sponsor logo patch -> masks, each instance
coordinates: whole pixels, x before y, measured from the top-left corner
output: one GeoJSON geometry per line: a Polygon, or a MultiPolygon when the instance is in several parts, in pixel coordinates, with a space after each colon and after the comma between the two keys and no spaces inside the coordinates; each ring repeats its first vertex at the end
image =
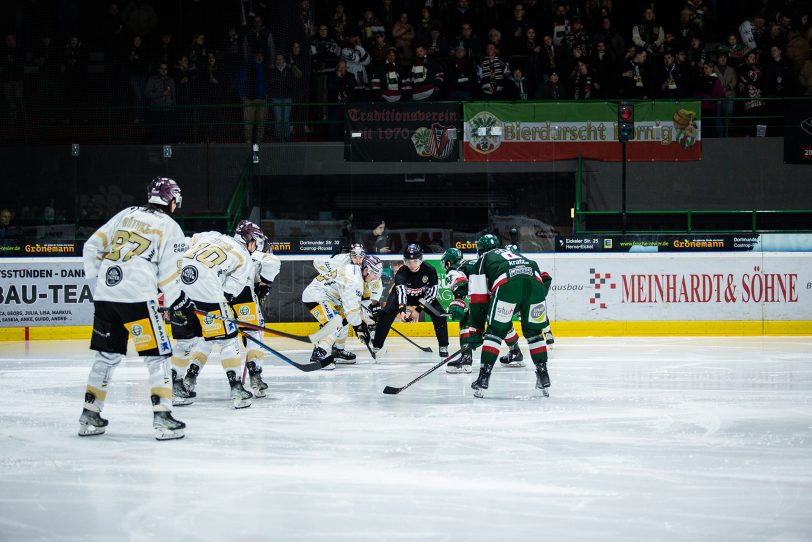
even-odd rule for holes
{"type": "Polygon", "coordinates": [[[180,278],[183,283],[189,285],[193,284],[198,278],[198,270],[193,266],[189,265],[184,267],[181,271],[180,278]]]}

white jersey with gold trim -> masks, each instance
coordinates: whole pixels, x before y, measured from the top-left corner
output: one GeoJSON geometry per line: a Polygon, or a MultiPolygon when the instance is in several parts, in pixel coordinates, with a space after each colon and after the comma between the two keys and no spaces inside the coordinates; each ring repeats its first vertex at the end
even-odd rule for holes
{"type": "Polygon", "coordinates": [[[271,253],[267,253],[256,251],[251,254],[255,269],[254,283],[263,282],[267,284],[271,284],[281,270],[281,261],[279,257],[271,253]]]}
{"type": "Polygon", "coordinates": [[[314,258],[313,263],[314,268],[321,274],[327,274],[333,271],[344,267],[348,265],[352,264],[350,253],[342,253],[326,257],[320,257],[314,258]]]}
{"type": "Polygon", "coordinates": [[[179,280],[181,287],[192,300],[217,303],[223,300],[224,293],[236,296],[247,286],[253,286],[255,270],[251,256],[246,248],[232,237],[216,232],[204,232],[193,236],[192,245],[184,255],[179,280]]]}
{"type": "Polygon", "coordinates": [[[188,248],[182,230],[172,217],[161,210],[135,206],[122,210],[94,233],[84,245],[83,252],[85,274],[88,279],[97,279],[94,297],[97,301],[136,302],[157,299],[159,289],[163,292],[167,303],[173,303],[180,295],[180,288],[177,281],[181,258],[188,248]]]}
{"type": "Polygon", "coordinates": [[[350,263],[324,274],[318,275],[305,289],[302,295],[302,301],[318,303],[328,302],[341,310],[350,325],[356,326],[361,324],[361,301],[364,289],[364,285],[360,267],[350,263]]]}

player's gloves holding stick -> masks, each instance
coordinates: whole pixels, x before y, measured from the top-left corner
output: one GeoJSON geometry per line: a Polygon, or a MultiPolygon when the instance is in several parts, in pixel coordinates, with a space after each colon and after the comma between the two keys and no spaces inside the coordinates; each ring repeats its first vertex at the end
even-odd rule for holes
{"type": "Polygon", "coordinates": [[[187,324],[190,320],[195,318],[195,312],[196,307],[193,301],[192,301],[186,296],[185,292],[181,292],[179,298],[169,307],[170,315],[183,324],[187,324]]]}
{"type": "Polygon", "coordinates": [[[381,304],[377,303],[371,303],[369,307],[368,307],[371,319],[376,323],[382,310],[381,304]]]}
{"type": "Polygon", "coordinates": [[[401,312],[400,317],[402,322],[406,323],[419,321],[419,312],[415,309],[409,307],[405,307],[403,311],[401,312]]]}
{"type": "Polygon", "coordinates": [[[370,343],[371,338],[369,330],[367,325],[365,322],[361,322],[359,325],[353,326],[356,334],[360,341],[367,345],[370,343]]]}
{"type": "Polygon", "coordinates": [[[465,301],[461,299],[456,299],[451,302],[448,308],[448,312],[451,320],[456,321],[461,321],[464,316],[467,307],[465,301]]]}
{"type": "Polygon", "coordinates": [[[265,299],[269,293],[270,289],[270,285],[264,282],[261,282],[256,286],[255,291],[258,299],[260,303],[263,303],[265,299]]]}

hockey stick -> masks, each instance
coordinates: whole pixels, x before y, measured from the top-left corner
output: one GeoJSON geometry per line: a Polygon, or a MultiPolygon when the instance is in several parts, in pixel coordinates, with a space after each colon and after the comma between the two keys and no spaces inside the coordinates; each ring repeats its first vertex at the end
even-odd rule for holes
{"type": "Polygon", "coordinates": [[[389,394],[394,395],[399,393],[433,372],[454,358],[461,354],[462,350],[458,350],[447,357],[434,366],[429,369],[416,378],[411,381],[404,386],[398,387],[386,386],[383,391],[384,394],[389,394]]]}
{"type": "MultiPolygon", "coordinates": [[[[424,347],[419,345],[412,340],[394,327],[390,327],[390,329],[403,338],[408,342],[424,352],[431,353],[432,351],[431,347],[424,347]]],[[[368,307],[364,306],[362,307],[372,315],[371,311],[368,307]]],[[[373,357],[374,359],[374,354],[373,357]]]]}
{"type": "Polygon", "coordinates": [[[272,348],[266,345],[266,344],[247,333],[242,329],[240,329],[240,333],[246,338],[256,344],[261,348],[273,354],[287,363],[304,372],[310,372],[322,369],[322,365],[318,362],[310,362],[305,364],[301,364],[296,362],[272,348]]]}
{"type": "Polygon", "coordinates": [[[447,318],[451,316],[448,312],[440,312],[429,303],[423,298],[419,298],[418,301],[426,310],[436,316],[443,318],[447,318]]]}
{"type": "Polygon", "coordinates": [[[313,334],[306,336],[293,334],[270,328],[260,326],[233,318],[225,317],[219,314],[207,312],[199,309],[195,309],[195,313],[204,316],[209,316],[221,320],[233,323],[241,328],[257,331],[265,332],[303,342],[315,344],[326,336],[338,330],[341,326],[341,322],[334,319],[329,322],[313,334]]]}

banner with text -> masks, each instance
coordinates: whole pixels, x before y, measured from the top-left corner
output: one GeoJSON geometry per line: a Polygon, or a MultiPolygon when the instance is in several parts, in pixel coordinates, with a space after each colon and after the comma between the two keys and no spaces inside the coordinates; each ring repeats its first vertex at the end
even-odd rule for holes
{"type": "MultiPolygon", "coordinates": [[[[621,145],[618,141],[617,104],[601,102],[533,103],[511,103],[470,102],[464,104],[464,160],[474,162],[501,161],[515,161],[532,162],[576,159],[580,154],[583,158],[604,161],[621,161],[621,145]]],[[[701,159],[701,136],[700,103],[696,101],[681,102],[647,102],[635,104],[635,135],[627,146],[627,161],[676,161],[701,159]]]]}
{"type": "Polygon", "coordinates": [[[372,103],[351,103],[346,106],[345,127],[345,160],[350,161],[418,162],[437,161],[455,162],[459,157],[459,136],[462,126],[462,107],[456,103],[396,103],[376,102],[372,103]]]}

